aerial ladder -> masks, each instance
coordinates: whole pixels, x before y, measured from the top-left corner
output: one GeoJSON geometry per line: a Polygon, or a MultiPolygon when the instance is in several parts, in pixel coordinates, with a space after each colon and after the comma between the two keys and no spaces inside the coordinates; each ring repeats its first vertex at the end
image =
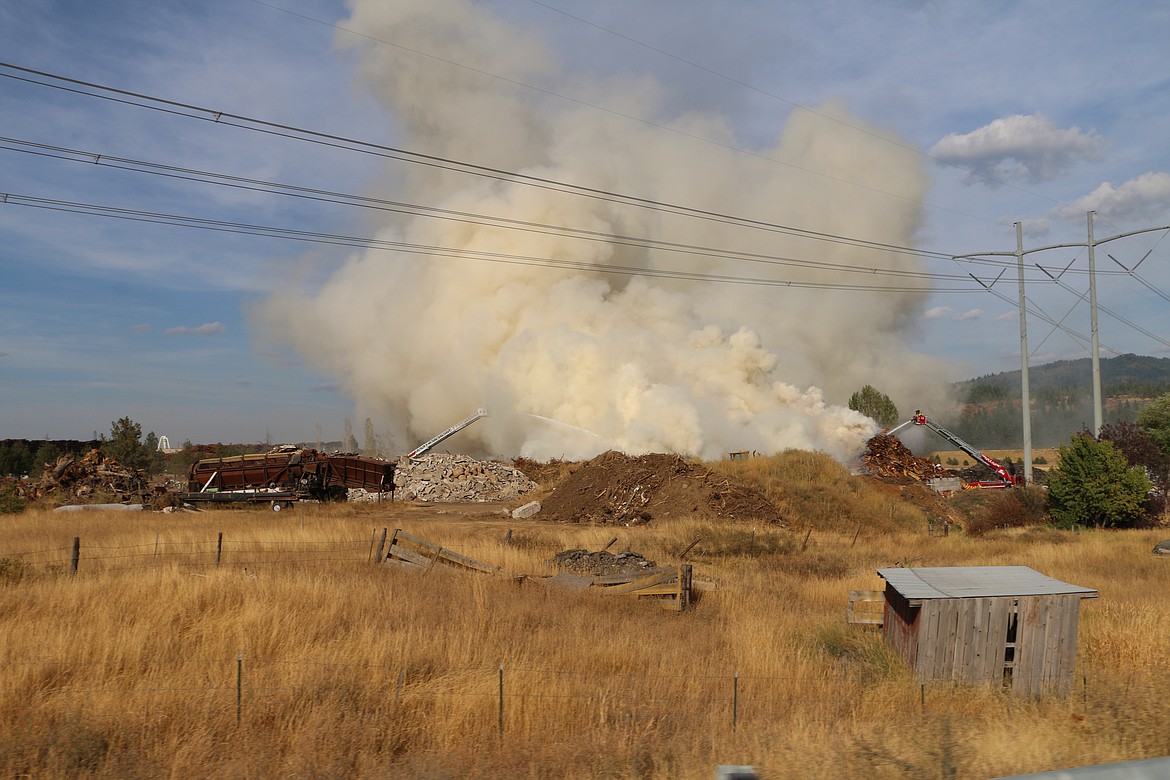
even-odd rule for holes
{"type": "Polygon", "coordinates": [[[1002,464],[979,451],[958,436],[928,419],[926,415],[917,410],[912,418],[890,430],[888,434],[893,435],[910,425],[919,425],[927,428],[942,437],[979,462],[991,469],[997,475],[998,479],[973,482],[967,485],[982,488],[1003,488],[1010,487],[1016,484],[1016,480],[1002,464]]]}
{"type": "Polygon", "coordinates": [[[446,439],[452,436],[482,418],[487,416],[489,412],[484,408],[479,408],[475,413],[422,444],[406,455],[407,458],[413,459],[424,454],[446,439]]]}

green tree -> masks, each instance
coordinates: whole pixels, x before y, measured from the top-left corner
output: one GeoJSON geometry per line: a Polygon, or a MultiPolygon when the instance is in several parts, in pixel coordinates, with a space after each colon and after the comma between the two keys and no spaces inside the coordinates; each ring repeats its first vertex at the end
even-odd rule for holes
{"type": "Polygon", "coordinates": [[[1141,409],[1136,418],[1137,425],[1142,429],[1167,457],[1170,457],[1170,392],[1158,397],[1141,409]]]}
{"type": "Polygon", "coordinates": [[[871,417],[883,428],[890,428],[897,424],[900,420],[898,409],[889,397],[867,383],[862,389],[851,396],[848,404],[849,408],[871,417]]]}
{"type": "Polygon", "coordinates": [[[14,440],[6,446],[0,444],[0,475],[10,475],[18,477],[28,473],[32,464],[33,456],[24,440],[14,440]]]}
{"type": "Polygon", "coordinates": [[[1110,441],[1098,441],[1086,432],[1074,437],[1070,443],[1059,448],[1060,465],[1048,474],[1048,510],[1057,525],[1068,528],[1092,526],[1103,528],[1130,527],[1137,523],[1143,515],[1143,505],[1151,485],[1142,468],[1130,466],[1123,454],[1110,441]]]}
{"type": "Polygon", "coordinates": [[[58,448],[48,441],[44,441],[39,446],[32,458],[30,469],[30,474],[39,475],[43,470],[46,464],[54,465],[62,453],[58,448]]]}
{"type": "Polygon", "coordinates": [[[1162,451],[1148,434],[1136,424],[1131,422],[1114,422],[1103,424],[1098,438],[1112,442],[1114,446],[1126,459],[1130,466],[1142,467],[1154,488],[1148,495],[1145,504],[1147,520],[1155,523],[1165,509],[1167,492],[1170,488],[1170,457],[1162,451]]]}
{"type": "Polygon", "coordinates": [[[145,462],[145,469],[147,476],[154,476],[162,473],[165,466],[165,455],[159,448],[159,442],[158,438],[154,432],[152,431],[147,433],[143,446],[143,455],[145,462]]]}
{"type": "Polygon", "coordinates": [[[124,417],[112,423],[110,439],[103,442],[101,449],[102,454],[115,460],[124,467],[138,469],[144,469],[148,466],[149,454],[141,441],[142,434],[141,425],[128,417],[124,417]]]}

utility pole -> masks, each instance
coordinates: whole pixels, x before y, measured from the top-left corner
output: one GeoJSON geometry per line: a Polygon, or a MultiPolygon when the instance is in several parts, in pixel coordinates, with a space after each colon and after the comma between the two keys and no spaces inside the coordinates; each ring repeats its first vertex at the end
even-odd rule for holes
{"type": "MultiPolygon", "coordinates": [[[[1093,230],[1093,210],[1088,215],[1088,244],[1057,244],[1025,250],[1022,244],[1022,222],[1015,223],[1017,242],[1016,252],[993,252],[975,253],[952,257],[957,260],[989,256],[1014,256],[1017,260],[1019,287],[1021,365],[1021,401],[1023,408],[1023,427],[1025,470],[1025,481],[1031,484],[1033,472],[1031,450],[1030,398],[1028,379],[1028,354],[1026,330],[1026,302],[1023,263],[1023,256],[1030,254],[1060,248],[1088,248],[1090,280],[1091,338],[1094,405],[1094,435],[1098,435],[1103,424],[1103,406],[1100,373],[1098,330],[1098,310],[1096,296],[1095,250],[1097,246],[1124,238],[1151,232],[1170,231],[1170,225],[1125,232],[1100,240],[1095,240],[1093,230]]],[[[987,284],[972,275],[980,284],[989,289],[995,283],[987,284]]]]}
{"type": "Polygon", "coordinates": [[[1028,369],[1028,359],[1029,355],[1027,337],[1023,239],[1021,222],[1015,222],[1017,244],[1016,253],[1018,277],[1020,320],[1021,385],[1023,452],[1025,475],[1025,484],[1031,484],[1033,476],[1031,420],[1030,413],[1030,393],[1028,369]]]}
{"type": "Polygon", "coordinates": [[[1094,437],[1099,436],[1103,423],[1103,407],[1099,353],[1098,324],[1098,313],[1096,288],[1095,250],[1093,218],[1096,211],[1087,211],[1088,239],[1089,289],[1090,296],[1092,376],[1094,422],[1093,433],[1094,437]]]}

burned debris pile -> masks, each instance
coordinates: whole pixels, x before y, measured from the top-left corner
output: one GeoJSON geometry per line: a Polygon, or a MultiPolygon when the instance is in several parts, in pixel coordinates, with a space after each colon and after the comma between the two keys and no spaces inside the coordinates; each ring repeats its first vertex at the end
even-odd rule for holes
{"type": "Polygon", "coordinates": [[[916,457],[895,435],[879,434],[868,441],[866,450],[861,459],[863,470],[869,474],[885,477],[907,477],[922,481],[927,481],[937,476],[946,476],[947,472],[930,460],[916,457]]]}

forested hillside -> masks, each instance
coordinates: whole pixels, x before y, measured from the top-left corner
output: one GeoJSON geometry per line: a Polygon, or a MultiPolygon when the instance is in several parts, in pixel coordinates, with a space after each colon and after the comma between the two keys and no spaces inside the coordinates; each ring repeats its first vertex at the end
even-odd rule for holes
{"type": "MultiPolygon", "coordinates": [[[[1054,447],[1066,443],[1075,432],[1091,427],[1093,421],[1092,368],[1089,358],[1030,367],[1029,373],[1034,447],[1054,447]]],[[[942,420],[943,425],[981,448],[1022,448],[1020,400],[1021,390],[1021,372],[1013,371],[980,377],[954,384],[956,395],[964,405],[960,418],[942,420]]],[[[1100,360],[1105,422],[1133,421],[1144,403],[1170,391],[1170,359],[1129,354],[1100,360]]]]}

